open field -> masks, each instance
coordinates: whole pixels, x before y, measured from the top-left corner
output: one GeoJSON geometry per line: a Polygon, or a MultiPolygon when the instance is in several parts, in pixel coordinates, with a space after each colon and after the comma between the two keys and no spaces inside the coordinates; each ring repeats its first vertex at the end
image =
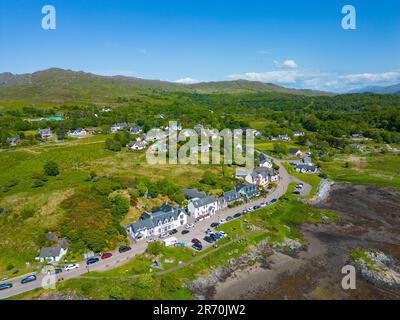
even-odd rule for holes
{"type": "Polygon", "coordinates": [[[386,187],[400,187],[400,153],[388,153],[383,154],[381,153],[353,156],[349,155],[337,157],[333,162],[321,162],[322,169],[328,176],[330,178],[336,181],[350,182],[358,184],[368,184],[386,187]]]}

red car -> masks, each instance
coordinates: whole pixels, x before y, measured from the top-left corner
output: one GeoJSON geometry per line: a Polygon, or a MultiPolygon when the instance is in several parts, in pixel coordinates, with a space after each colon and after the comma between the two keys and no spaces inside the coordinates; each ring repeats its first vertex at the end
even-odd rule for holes
{"type": "Polygon", "coordinates": [[[101,258],[102,260],[107,259],[111,257],[112,257],[112,253],[103,253],[101,256],[101,258]]]}
{"type": "Polygon", "coordinates": [[[190,241],[195,244],[198,243],[196,244],[201,244],[201,241],[196,238],[194,238],[190,241]]]}

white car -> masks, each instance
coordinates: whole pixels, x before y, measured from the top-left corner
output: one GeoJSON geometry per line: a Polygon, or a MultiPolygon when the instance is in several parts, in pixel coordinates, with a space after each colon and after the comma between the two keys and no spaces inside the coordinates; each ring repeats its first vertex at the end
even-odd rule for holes
{"type": "Polygon", "coordinates": [[[77,269],[81,266],[78,264],[71,264],[66,266],[65,266],[64,270],[66,271],[70,271],[76,269],[77,269]]]}
{"type": "Polygon", "coordinates": [[[223,231],[217,231],[224,237],[226,237],[228,235],[223,231]]]}
{"type": "Polygon", "coordinates": [[[194,224],[186,224],[185,228],[188,229],[190,229],[194,227],[194,224]]]}
{"type": "Polygon", "coordinates": [[[226,221],[226,219],[222,219],[218,222],[221,224],[224,224],[226,221]]]}
{"type": "Polygon", "coordinates": [[[168,233],[164,233],[160,235],[160,238],[164,238],[169,237],[169,234],[168,233]]]}

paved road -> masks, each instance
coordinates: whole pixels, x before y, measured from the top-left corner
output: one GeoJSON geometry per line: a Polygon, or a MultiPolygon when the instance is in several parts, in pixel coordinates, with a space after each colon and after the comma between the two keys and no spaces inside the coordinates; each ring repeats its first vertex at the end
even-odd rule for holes
{"type": "MultiPolygon", "coordinates": [[[[210,227],[211,222],[216,222],[227,217],[251,207],[258,205],[263,202],[270,201],[275,198],[277,199],[287,192],[288,185],[291,181],[292,177],[288,174],[286,170],[279,160],[274,160],[279,166],[280,180],[276,189],[266,196],[244,204],[234,208],[226,208],[220,211],[215,215],[208,219],[201,221],[195,223],[195,227],[186,235],[182,235],[181,230],[174,236],[180,241],[190,243],[192,238],[198,238],[201,240],[205,235],[205,230],[210,227]]],[[[146,250],[147,244],[144,240],[132,244],[132,250],[124,253],[120,253],[116,250],[111,258],[104,260],[100,260],[99,262],[89,266],[89,271],[106,271],[122,265],[137,255],[141,254],[146,250]]],[[[12,283],[13,287],[0,292],[0,299],[4,299],[13,296],[42,287],[47,283],[49,276],[45,274],[37,274],[37,280],[26,284],[20,284],[21,277],[0,282],[1,283],[12,283]]],[[[85,261],[79,263],[81,268],[70,271],[64,271],[61,273],[53,276],[54,281],[63,281],[69,279],[78,277],[88,272],[87,266],[85,261]]],[[[204,247],[211,245],[202,240],[204,247]]]]}

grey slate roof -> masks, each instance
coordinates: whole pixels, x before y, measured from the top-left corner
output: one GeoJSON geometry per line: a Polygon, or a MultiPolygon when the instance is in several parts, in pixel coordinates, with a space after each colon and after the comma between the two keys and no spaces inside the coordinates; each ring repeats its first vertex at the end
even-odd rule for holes
{"type": "Polygon", "coordinates": [[[44,258],[57,256],[60,254],[61,250],[61,246],[54,246],[56,247],[51,247],[41,248],[40,252],[39,257],[44,258]]]}
{"type": "Polygon", "coordinates": [[[238,192],[245,195],[247,198],[251,198],[259,194],[259,190],[256,187],[256,186],[249,184],[238,184],[235,189],[238,192]]]}
{"type": "Polygon", "coordinates": [[[212,203],[217,202],[217,199],[213,196],[210,196],[206,197],[191,201],[191,202],[195,208],[199,208],[212,203]]]}
{"type": "Polygon", "coordinates": [[[225,193],[224,191],[223,196],[226,202],[233,202],[240,199],[241,197],[241,195],[235,190],[231,190],[226,192],[225,193]]]}
{"type": "Polygon", "coordinates": [[[143,213],[138,221],[134,222],[130,227],[133,233],[137,233],[143,230],[147,229],[151,229],[155,227],[161,223],[162,224],[172,219],[176,220],[182,212],[182,210],[174,206],[165,203],[161,207],[154,209],[151,215],[147,213],[143,213]]]}
{"type": "Polygon", "coordinates": [[[206,193],[202,191],[200,191],[194,188],[193,189],[189,189],[185,188],[183,191],[185,198],[189,200],[196,198],[202,198],[206,197],[206,193]]]}

